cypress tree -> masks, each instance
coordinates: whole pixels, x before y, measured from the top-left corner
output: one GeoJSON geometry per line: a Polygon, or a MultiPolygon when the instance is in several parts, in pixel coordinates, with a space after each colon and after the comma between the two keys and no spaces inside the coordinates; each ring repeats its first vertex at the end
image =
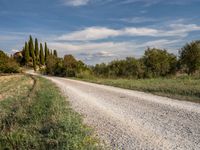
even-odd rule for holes
{"type": "Polygon", "coordinates": [[[49,52],[46,41],[45,43],[45,62],[47,62],[47,57],[49,54],[49,52]]]}
{"type": "Polygon", "coordinates": [[[45,60],[44,55],[42,43],[40,43],[40,64],[43,65],[44,65],[44,60],[45,62],[44,58],[45,60]]]}
{"type": "Polygon", "coordinates": [[[24,51],[25,51],[24,55],[25,63],[26,65],[28,63],[30,58],[28,45],[26,41],[25,43],[25,47],[24,51]]]}
{"type": "Polygon", "coordinates": [[[35,56],[34,50],[34,46],[32,36],[30,36],[29,43],[29,49],[30,55],[32,58],[32,60],[35,56]]]}
{"type": "Polygon", "coordinates": [[[53,54],[56,58],[57,56],[57,51],[55,50],[54,49],[53,54]]]}
{"type": "Polygon", "coordinates": [[[33,40],[31,36],[30,35],[29,46],[29,50],[31,53],[31,58],[32,56],[34,70],[36,71],[36,59],[34,49],[33,40]]]}
{"type": "Polygon", "coordinates": [[[35,42],[35,51],[36,63],[38,63],[39,59],[39,52],[38,41],[36,37],[35,42]]]}

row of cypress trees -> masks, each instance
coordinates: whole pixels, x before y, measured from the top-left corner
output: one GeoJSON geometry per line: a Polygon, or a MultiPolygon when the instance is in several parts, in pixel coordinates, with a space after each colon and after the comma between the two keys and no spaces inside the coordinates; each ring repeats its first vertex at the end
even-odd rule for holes
{"type": "Polygon", "coordinates": [[[48,57],[49,55],[53,55],[57,57],[57,51],[55,50],[49,50],[49,49],[46,42],[45,43],[44,48],[43,50],[43,45],[44,44],[40,43],[40,47],[39,48],[38,40],[39,39],[35,38],[35,43],[33,40],[32,36],[30,36],[29,41],[25,43],[23,50],[23,56],[24,64],[27,66],[32,65],[35,71],[37,67],[37,66],[41,66],[40,67],[45,65],[48,57]]]}

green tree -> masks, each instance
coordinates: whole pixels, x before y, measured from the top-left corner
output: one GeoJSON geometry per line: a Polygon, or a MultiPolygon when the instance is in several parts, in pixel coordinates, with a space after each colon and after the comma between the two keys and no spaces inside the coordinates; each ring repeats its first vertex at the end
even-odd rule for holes
{"type": "Polygon", "coordinates": [[[76,59],[71,55],[65,55],[64,58],[64,64],[63,64],[66,71],[66,76],[71,77],[75,77],[77,73],[78,65],[78,63],[76,59]]]}
{"type": "Polygon", "coordinates": [[[1,50],[0,51],[0,73],[17,73],[21,70],[19,70],[19,66],[14,59],[10,58],[1,50]]]}
{"type": "Polygon", "coordinates": [[[140,60],[135,59],[137,58],[131,57],[127,57],[125,61],[124,62],[124,66],[121,67],[125,68],[122,70],[124,71],[123,74],[124,77],[135,78],[142,78],[144,75],[144,67],[140,60]]]}
{"type": "Polygon", "coordinates": [[[143,59],[145,67],[145,73],[147,77],[152,77],[165,76],[172,73],[171,71],[175,68],[177,63],[176,56],[172,55],[174,54],[169,54],[166,50],[162,50],[153,48],[153,49],[148,48],[145,52],[143,59]]]}
{"type": "Polygon", "coordinates": [[[96,74],[94,75],[101,76],[107,77],[109,73],[109,69],[107,65],[104,63],[100,63],[102,64],[96,64],[94,68],[93,67],[93,72],[96,74]]]}
{"type": "Polygon", "coordinates": [[[42,43],[40,43],[40,64],[43,65],[44,65],[45,60],[44,55],[42,43]]]}
{"type": "Polygon", "coordinates": [[[35,56],[34,50],[34,46],[32,36],[30,36],[28,44],[30,45],[28,45],[29,49],[30,55],[32,58],[32,60],[35,56]]]}
{"type": "Polygon", "coordinates": [[[55,50],[54,49],[53,54],[56,58],[58,55],[57,56],[57,51],[55,50]]]}
{"type": "Polygon", "coordinates": [[[35,51],[36,63],[39,63],[39,50],[38,41],[36,37],[35,42],[35,51]]]}
{"type": "Polygon", "coordinates": [[[25,44],[24,52],[25,50],[24,54],[25,64],[28,64],[30,59],[30,55],[28,45],[26,41],[25,44]]]}
{"type": "Polygon", "coordinates": [[[47,74],[55,75],[55,72],[57,61],[56,57],[52,55],[48,55],[47,57],[46,66],[46,70],[47,74]]]}
{"type": "Polygon", "coordinates": [[[30,36],[29,43],[29,50],[31,54],[33,66],[33,67],[36,72],[36,59],[34,49],[33,41],[32,36],[30,36]]]}
{"type": "Polygon", "coordinates": [[[200,69],[200,41],[195,41],[190,43],[189,43],[184,46],[180,51],[179,54],[180,52],[180,62],[182,67],[186,66],[185,67],[188,74],[193,74],[198,70],[200,69]]]}
{"type": "Polygon", "coordinates": [[[49,54],[49,50],[48,49],[46,41],[45,43],[45,63],[47,60],[47,58],[49,54]]]}

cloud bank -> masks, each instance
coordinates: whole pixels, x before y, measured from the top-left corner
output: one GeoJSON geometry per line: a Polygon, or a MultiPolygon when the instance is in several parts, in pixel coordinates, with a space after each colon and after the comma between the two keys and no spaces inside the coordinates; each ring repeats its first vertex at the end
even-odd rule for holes
{"type": "Polygon", "coordinates": [[[89,27],[82,30],[76,31],[66,34],[63,35],[57,38],[57,40],[68,41],[89,41],[105,39],[112,37],[126,36],[133,37],[139,36],[156,37],[183,37],[187,36],[190,32],[195,31],[200,31],[200,26],[199,26],[195,24],[190,24],[186,25],[182,24],[171,24],[170,26],[165,29],[158,29],[150,28],[142,27],[144,28],[128,27],[120,29],[113,29],[105,27],[89,27]]]}

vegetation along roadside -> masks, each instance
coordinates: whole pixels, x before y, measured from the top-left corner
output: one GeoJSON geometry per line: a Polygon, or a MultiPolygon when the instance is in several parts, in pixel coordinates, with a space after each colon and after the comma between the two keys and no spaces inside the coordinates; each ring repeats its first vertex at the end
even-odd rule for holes
{"type": "Polygon", "coordinates": [[[1,76],[0,79],[0,124],[0,149],[13,149],[17,150],[30,149],[64,149],[68,150],[95,149],[100,149],[98,142],[92,135],[92,131],[87,126],[83,125],[82,120],[80,115],[79,115],[71,109],[69,104],[61,94],[57,87],[54,84],[47,80],[39,77],[32,77],[24,75],[13,75],[9,76],[1,76]]]}
{"type": "Polygon", "coordinates": [[[191,77],[187,76],[181,76],[183,77],[163,78],[143,79],[126,79],[120,78],[122,79],[102,78],[91,77],[89,78],[74,78],[72,79],[76,79],[89,82],[101,84],[113,86],[122,88],[134,90],[146,92],[158,95],[176,99],[183,100],[200,103],[200,79],[198,78],[191,77]]]}

